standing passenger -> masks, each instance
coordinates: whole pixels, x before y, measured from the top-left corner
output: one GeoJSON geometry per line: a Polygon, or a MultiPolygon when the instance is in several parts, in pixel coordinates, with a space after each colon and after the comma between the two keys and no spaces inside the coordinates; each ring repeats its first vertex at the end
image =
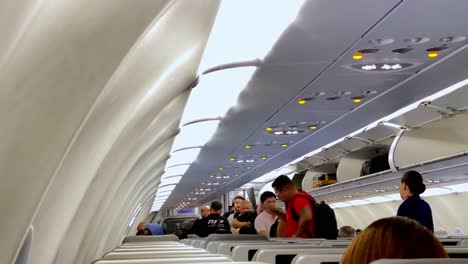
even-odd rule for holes
{"type": "Polygon", "coordinates": [[[203,218],[207,217],[210,213],[210,206],[206,205],[207,206],[204,206],[200,209],[202,218],[203,218]]]}
{"type": "Polygon", "coordinates": [[[231,226],[235,228],[239,228],[239,234],[257,234],[257,233],[254,227],[254,223],[257,216],[256,212],[252,210],[252,205],[249,201],[245,200],[241,203],[240,208],[240,214],[237,218],[232,220],[231,225],[231,226]]]}
{"type": "Polygon", "coordinates": [[[286,175],[281,175],[271,184],[280,200],[286,203],[286,213],[276,209],[273,210],[278,216],[285,225],[285,237],[315,238],[316,236],[313,219],[313,208],[309,199],[313,200],[313,198],[307,193],[303,191],[299,191],[291,180],[286,175]],[[293,216],[296,215],[297,219],[293,216]]]}
{"type": "Polygon", "coordinates": [[[402,216],[410,218],[415,220],[426,227],[432,232],[434,232],[434,228],[431,209],[428,203],[421,199],[420,196],[426,189],[422,176],[416,171],[407,171],[403,176],[401,180],[400,187],[400,197],[404,200],[398,209],[397,216],[402,216]]]}
{"type": "Polygon", "coordinates": [[[195,234],[201,237],[205,237],[211,234],[216,233],[230,233],[230,226],[228,221],[225,217],[220,215],[222,207],[222,203],[215,201],[211,203],[210,215],[206,217],[201,219],[195,230],[195,234]]]}
{"type": "MultiPolygon", "coordinates": [[[[224,217],[226,217],[231,225],[232,225],[232,220],[237,218],[240,214],[240,207],[242,202],[245,201],[245,198],[241,196],[236,196],[233,200],[232,202],[233,210],[224,214],[224,217]]],[[[231,230],[232,234],[237,234],[239,233],[239,229],[231,226],[231,230]]]]}
{"type": "Polygon", "coordinates": [[[259,214],[255,220],[255,228],[258,234],[263,234],[269,236],[271,227],[275,222],[278,217],[274,212],[276,208],[276,196],[273,192],[267,191],[260,196],[260,200],[263,211],[259,214]]]}

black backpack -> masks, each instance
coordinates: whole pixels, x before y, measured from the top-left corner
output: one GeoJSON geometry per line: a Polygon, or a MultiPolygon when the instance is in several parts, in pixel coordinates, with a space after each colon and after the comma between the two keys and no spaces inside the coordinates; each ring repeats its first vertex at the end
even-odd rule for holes
{"type": "MultiPolygon", "coordinates": [[[[309,196],[300,193],[298,194],[308,199],[313,207],[314,227],[316,234],[316,238],[322,238],[336,240],[338,236],[338,233],[336,217],[333,209],[323,201],[319,205],[314,199],[309,196]]],[[[298,215],[292,207],[291,210],[292,216],[295,221],[300,220],[298,215]]],[[[312,234],[307,234],[310,236],[312,234]]]]}

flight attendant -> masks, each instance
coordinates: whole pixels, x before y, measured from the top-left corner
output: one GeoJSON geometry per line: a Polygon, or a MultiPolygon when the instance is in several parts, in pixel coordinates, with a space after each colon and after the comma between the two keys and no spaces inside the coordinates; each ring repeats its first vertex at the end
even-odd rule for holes
{"type": "Polygon", "coordinates": [[[415,220],[427,228],[432,232],[434,231],[433,221],[431,208],[427,202],[423,200],[420,196],[426,189],[426,187],[423,181],[421,174],[415,171],[408,171],[402,176],[400,184],[400,197],[404,200],[398,209],[397,216],[402,216],[410,218],[415,220]]]}

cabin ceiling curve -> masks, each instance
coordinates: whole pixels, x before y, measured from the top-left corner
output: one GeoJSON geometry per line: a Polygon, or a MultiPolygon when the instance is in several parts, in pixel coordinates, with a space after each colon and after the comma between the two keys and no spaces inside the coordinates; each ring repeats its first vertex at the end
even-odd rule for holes
{"type": "Polygon", "coordinates": [[[165,204],[169,209],[204,203],[217,198],[221,195],[271,171],[309,152],[361,128],[419,99],[430,95],[466,78],[462,66],[467,54],[466,46],[467,26],[462,10],[468,6],[466,2],[453,0],[448,3],[433,1],[424,2],[428,13],[413,20],[420,11],[420,5],[414,1],[362,1],[350,3],[341,3],[339,12],[335,2],[306,1],[297,18],[283,33],[270,52],[259,66],[239,96],[237,104],[229,110],[220,123],[214,136],[203,148],[165,204]],[[356,69],[355,65],[367,65],[379,67],[379,71],[356,69]],[[363,13],[359,6],[372,7],[373,12],[363,13]],[[359,51],[363,57],[358,60],[352,58],[359,51]],[[438,51],[437,58],[429,55],[434,49],[438,51]],[[194,195],[201,189],[209,189],[202,194],[194,195]],[[437,19],[445,22],[436,27],[437,19]]]}

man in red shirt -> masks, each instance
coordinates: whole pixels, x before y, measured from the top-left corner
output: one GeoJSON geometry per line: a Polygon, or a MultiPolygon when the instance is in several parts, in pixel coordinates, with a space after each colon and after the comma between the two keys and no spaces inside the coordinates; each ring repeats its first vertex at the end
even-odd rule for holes
{"type": "Polygon", "coordinates": [[[279,199],[286,203],[286,213],[276,209],[276,212],[279,218],[286,223],[285,237],[315,238],[316,234],[314,229],[313,208],[310,200],[314,199],[307,193],[301,190],[298,190],[293,182],[286,175],[280,175],[272,184],[272,185],[279,199]],[[293,217],[294,214],[298,218],[293,217]],[[295,214],[291,211],[294,210],[295,214]]]}

